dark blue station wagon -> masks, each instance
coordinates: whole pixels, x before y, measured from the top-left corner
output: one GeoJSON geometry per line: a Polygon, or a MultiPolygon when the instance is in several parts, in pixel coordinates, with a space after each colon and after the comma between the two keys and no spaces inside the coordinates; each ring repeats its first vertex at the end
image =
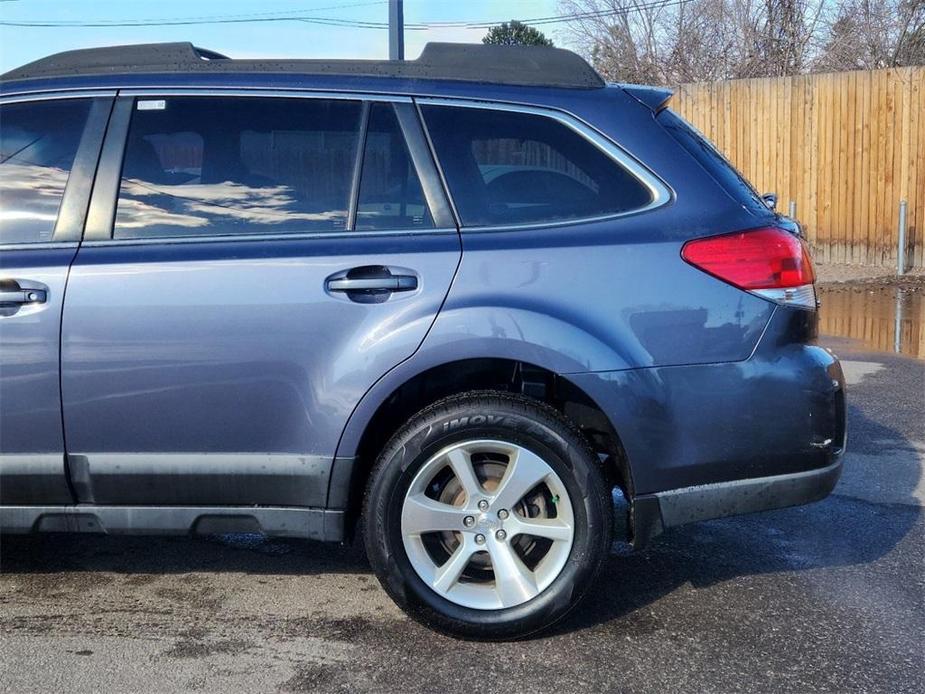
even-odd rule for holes
{"type": "Polygon", "coordinates": [[[838,479],[845,440],[844,380],[835,356],[817,345],[813,267],[797,224],[778,215],[699,134],[669,109],[670,91],[605,83],[583,59],[559,49],[430,44],[418,60],[405,62],[235,60],[185,44],[157,44],[64,52],[11,71],[0,79],[0,525],[5,532],[211,533],[244,531],[342,542],[360,534],[384,589],[412,616],[438,629],[478,639],[530,635],[562,618],[590,587],[616,532],[638,548],[664,529],[682,523],[809,502],[827,495],[838,479]],[[611,495],[617,487],[628,502],[628,514],[615,510],[611,495]]]}

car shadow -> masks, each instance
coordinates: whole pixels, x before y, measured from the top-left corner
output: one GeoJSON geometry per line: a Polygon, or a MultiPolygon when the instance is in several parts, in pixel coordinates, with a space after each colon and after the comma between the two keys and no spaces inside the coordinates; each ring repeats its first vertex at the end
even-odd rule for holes
{"type": "Polygon", "coordinates": [[[287,538],[272,538],[247,533],[210,536],[155,536],[75,535],[50,533],[40,535],[4,536],[0,548],[0,573],[103,572],[139,574],[169,574],[199,572],[234,572],[258,574],[302,575],[337,573],[371,573],[361,542],[342,545],[287,538]]]}

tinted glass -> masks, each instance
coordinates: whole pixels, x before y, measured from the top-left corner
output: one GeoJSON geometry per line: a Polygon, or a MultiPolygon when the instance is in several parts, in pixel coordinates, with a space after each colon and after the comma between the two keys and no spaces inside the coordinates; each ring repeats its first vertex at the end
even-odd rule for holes
{"type": "Polygon", "coordinates": [[[697,129],[675,113],[665,108],[659,115],[658,119],[667,131],[687,152],[691,154],[710,176],[715,180],[735,199],[743,203],[752,203],[760,210],[766,212],[766,205],[761,201],[760,196],[742,175],[738,171],[697,129]]]}
{"type": "Polygon", "coordinates": [[[426,106],[424,110],[426,123],[463,223],[468,226],[532,223],[607,215],[641,208],[651,201],[650,193],[640,182],[596,146],[563,124],[540,115],[486,109],[426,106]]]}
{"type": "Polygon", "coordinates": [[[369,122],[366,138],[356,224],[357,230],[432,228],[433,222],[425,201],[421,185],[411,161],[405,141],[392,105],[379,103],[371,106],[369,122]]]}
{"type": "Polygon", "coordinates": [[[24,243],[47,242],[51,240],[61,202],[90,108],[89,99],[5,104],[0,107],[0,243],[24,243]]]}
{"type": "Polygon", "coordinates": [[[325,231],[344,230],[359,136],[360,103],[338,100],[201,97],[170,97],[158,100],[140,99],[136,102],[126,149],[114,234],[115,238],[325,231]]]}

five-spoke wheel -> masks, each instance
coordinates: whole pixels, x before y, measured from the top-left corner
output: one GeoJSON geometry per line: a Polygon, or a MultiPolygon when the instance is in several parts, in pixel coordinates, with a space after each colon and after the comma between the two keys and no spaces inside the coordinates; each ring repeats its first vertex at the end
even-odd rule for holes
{"type": "Polygon", "coordinates": [[[420,412],[392,437],[378,458],[367,492],[364,513],[367,554],[384,588],[399,605],[418,620],[453,634],[474,638],[509,638],[537,632],[560,619],[576,604],[589,587],[610,545],[611,508],[609,490],[600,472],[598,460],[580,433],[552,408],[521,396],[491,392],[473,392],[445,399],[420,412]]]}
{"type": "Polygon", "coordinates": [[[574,535],[574,517],[568,491],[551,467],[538,455],[519,445],[496,440],[471,440],[450,445],[429,458],[415,476],[405,496],[400,520],[405,551],[415,571],[432,589],[454,603],[476,609],[498,609],[516,606],[537,596],[558,576],[568,559],[574,535]]]}

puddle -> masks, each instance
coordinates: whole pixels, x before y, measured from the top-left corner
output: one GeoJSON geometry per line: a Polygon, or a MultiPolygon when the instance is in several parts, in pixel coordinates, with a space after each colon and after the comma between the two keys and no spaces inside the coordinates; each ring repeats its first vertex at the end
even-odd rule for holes
{"type": "Polygon", "coordinates": [[[925,359],[925,292],[919,287],[907,288],[899,286],[836,286],[817,288],[821,303],[819,328],[821,337],[835,337],[851,339],[874,351],[894,353],[925,359]]]}

